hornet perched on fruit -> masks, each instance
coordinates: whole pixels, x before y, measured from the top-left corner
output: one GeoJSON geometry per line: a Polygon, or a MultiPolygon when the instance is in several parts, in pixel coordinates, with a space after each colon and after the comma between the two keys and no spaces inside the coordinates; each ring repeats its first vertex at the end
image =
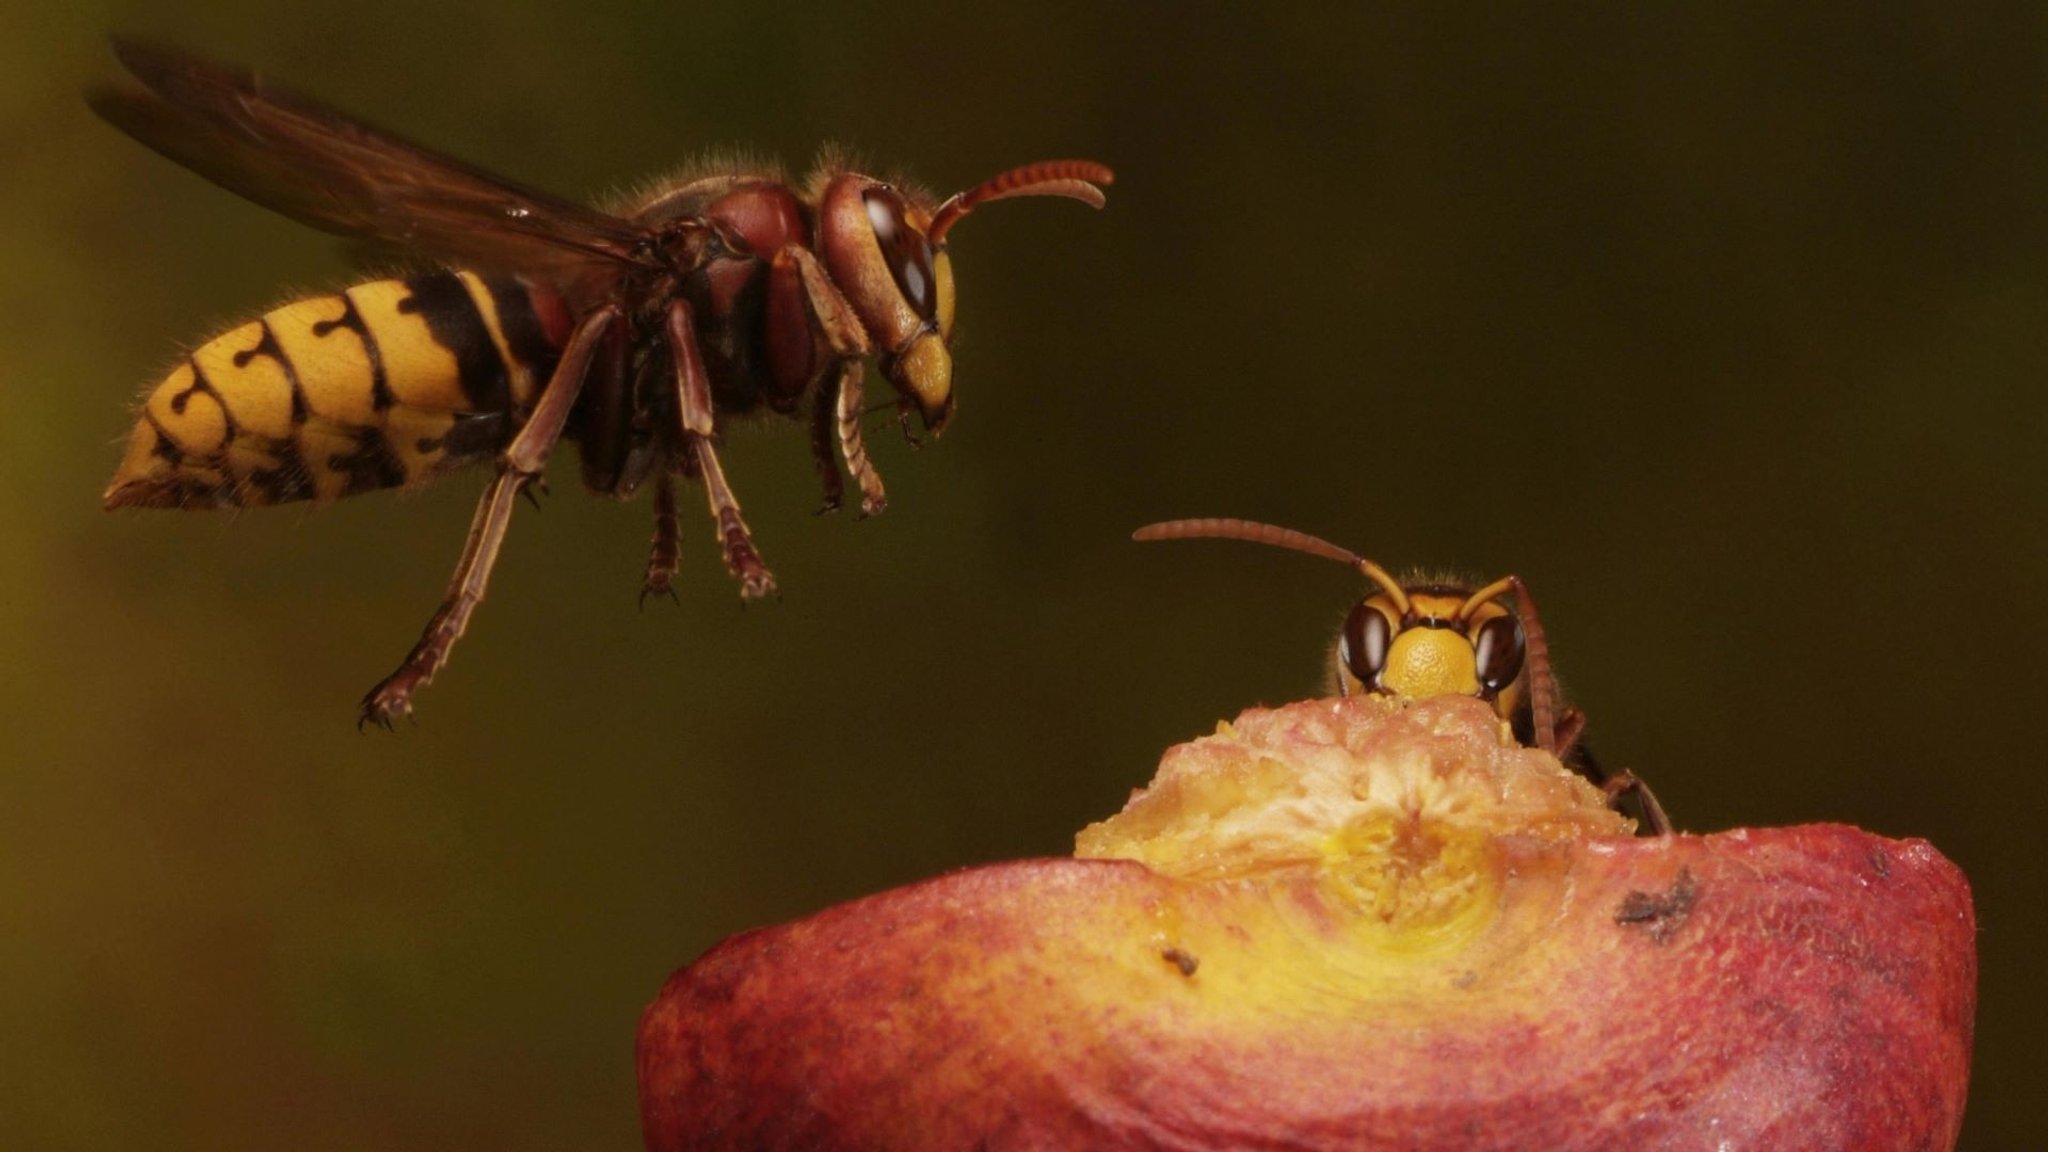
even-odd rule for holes
{"type": "Polygon", "coordinates": [[[1398,581],[1375,562],[1306,533],[1251,521],[1210,518],[1162,522],[1138,529],[1132,538],[1141,541],[1220,537],[1262,543],[1339,561],[1364,574],[1378,589],[1351,608],[1331,654],[1336,691],[1346,696],[1370,693],[1419,699],[1443,695],[1475,696],[1489,703],[1523,745],[1545,751],[1605,790],[1612,806],[1625,812],[1633,800],[1642,832],[1662,835],[1673,828],[1651,789],[1632,773],[1603,771],[1581,738],[1586,717],[1579,709],[1563,706],[1534,602],[1520,578],[1511,574],[1477,589],[1434,578],[1398,581]],[[1512,609],[1501,601],[1512,592],[1512,609]]]}

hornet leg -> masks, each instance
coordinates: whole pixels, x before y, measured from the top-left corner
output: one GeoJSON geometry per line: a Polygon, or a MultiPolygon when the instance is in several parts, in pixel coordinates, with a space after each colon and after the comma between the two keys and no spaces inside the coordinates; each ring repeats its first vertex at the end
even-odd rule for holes
{"type": "Polygon", "coordinates": [[[740,580],[743,599],[755,599],[774,591],[774,580],[753,542],[737,502],[725,478],[713,444],[715,410],[688,303],[678,299],[671,302],[666,319],[666,335],[675,367],[681,442],[688,445],[707,491],[711,513],[719,529],[724,560],[729,570],[740,580]]]}
{"type": "Polygon", "coordinates": [[[358,728],[373,722],[389,729],[396,718],[410,714],[412,695],[442,668],[484,594],[517,497],[544,469],[549,454],[561,436],[571,410],[587,376],[594,353],[623,317],[618,308],[608,306],[589,315],[574,333],[530,417],[501,456],[497,474],[480,501],[460,559],[444,600],[399,668],[368,692],[359,706],[358,728]]]}
{"type": "Polygon", "coordinates": [[[1642,813],[1640,834],[1655,836],[1670,835],[1675,831],[1667,814],[1647,784],[1629,770],[1620,770],[1601,785],[1608,795],[1611,806],[1620,808],[1623,800],[1631,796],[1635,799],[1642,813]]]}
{"type": "MultiPolygon", "coordinates": [[[[860,423],[862,412],[862,361],[871,351],[869,339],[855,312],[811,253],[791,245],[781,255],[795,263],[817,324],[840,367],[832,405],[841,455],[861,491],[863,515],[877,515],[886,508],[886,492],[881,478],[868,456],[860,423]]],[[[828,495],[834,495],[833,487],[828,485],[828,495]]]]}
{"type": "Polygon", "coordinates": [[[673,472],[664,466],[656,478],[655,501],[655,527],[647,569],[640,600],[642,607],[649,595],[666,596],[679,603],[679,598],[672,586],[672,578],[680,566],[679,529],[673,472]]]}
{"type": "Polygon", "coordinates": [[[834,431],[837,415],[839,384],[835,377],[827,393],[818,395],[814,400],[811,414],[810,427],[812,456],[819,473],[823,489],[823,502],[817,511],[820,515],[836,511],[842,504],[844,483],[834,456],[834,431]]]}
{"type": "Polygon", "coordinates": [[[1632,772],[1625,769],[1610,773],[1601,767],[1588,746],[1578,741],[1584,726],[1584,714],[1575,708],[1567,708],[1559,724],[1559,733],[1568,733],[1557,753],[1565,765],[1602,789],[1611,808],[1629,815],[1628,800],[1632,798],[1639,813],[1637,835],[1660,836],[1672,834],[1675,830],[1667,814],[1648,785],[1632,772]]]}
{"type": "Polygon", "coordinates": [[[1642,812],[1639,831],[1649,835],[1667,835],[1674,831],[1668,816],[1647,785],[1628,770],[1609,775],[1600,770],[1580,740],[1585,724],[1584,714],[1574,707],[1558,712],[1558,690],[1548,657],[1547,642],[1532,598],[1520,578],[1510,576],[1517,600],[1517,615],[1524,631],[1532,726],[1537,745],[1604,788],[1611,806],[1621,811],[1623,798],[1634,796],[1642,812]]]}
{"type": "Polygon", "coordinates": [[[867,516],[879,515],[887,506],[886,494],[880,474],[868,457],[861,429],[863,364],[859,359],[843,360],[836,388],[836,418],[839,446],[847,467],[862,491],[862,515],[867,516]]]}

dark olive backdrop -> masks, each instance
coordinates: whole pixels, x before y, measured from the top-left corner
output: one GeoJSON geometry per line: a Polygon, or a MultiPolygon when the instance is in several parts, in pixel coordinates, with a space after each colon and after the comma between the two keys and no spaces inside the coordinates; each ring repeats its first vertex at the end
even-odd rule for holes
{"type": "Polygon", "coordinates": [[[1351,6],[1203,15],[1181,5],[502,4],[446,14],[412,2],[267,0],[176,11],[159,4],[36,5],[0,36],[0,346],[6,358],[0,507],[0,1143],[34,1149],[630,1149],[638,1143],[630,1048],[637,1013],[668,972],[727,934],[970,862],[1068,851],[1076,828],[1113,810],[1163,749],[1245,706],[1318,692],[1322,646],[1358,584],[1337,566],[1241,545],[1132,546],[1131,528],[1170,515],[1251,515],[1321,533],[1387,562],[1525,575],[1604,757],[1642,770],[1689,829],[1836,820],[1933,841],[1972,875],[1983,925],[1983,1009],[1968,1147],[2038,1143],[2043,936],[2044,434],[2048,369],[2048,23],[2033,4],[1878,16],[1865,4],[1374,15],[1351,6]],[[89,117],[77,90],[113,72],[102,35],[138,29],[246,62],[457,154],[579,197],[640,179],[710,145],[747,143],[805,165],[821,140],[845,140],[948,191],[1024,159],[1089,155],[1120,172],[1107,212],[1031,201],[989,209],[958,232],[960,419],[926,452],[877,437],[894,504],[879,521],[812,517],[816,482],[795,425],[735,430],[727,464],[786,596],[742,611],[691,496],[680,607],[634,608],[651,513],[582,496],[566,458],[544,509],[520,511],[489,602],[412,730],[358,736],[353,703],[408,647],[446,581],[482,477],[305,512],[104,515],[97,507],[136,390],[186,345],[283,298],[351,276],[336,245],[187,176],[89,117]]]}

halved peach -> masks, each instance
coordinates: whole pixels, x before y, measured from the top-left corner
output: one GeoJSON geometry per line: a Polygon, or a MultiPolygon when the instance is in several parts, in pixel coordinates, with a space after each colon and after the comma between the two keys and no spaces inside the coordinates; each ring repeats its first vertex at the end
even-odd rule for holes
{"type": "Polygon", "coordinates": [[[672,977],[642,1021],[638,1068],[649,1149],[1887,1149],[1952,1147],[1961,1119],[1970,1058],[1975,989],[1974,919],[1965,878],[1929,846],[1830,825],[1637,840],[1596,790],[1545,754],[1518,747],[1485,705],[1463,697],[1405,703],[1364,697],[1258,710],[1166,755],[1153,786],[1080,836],[1081,859],[1020,861],[959,872],[730,939],[672,977]]]}

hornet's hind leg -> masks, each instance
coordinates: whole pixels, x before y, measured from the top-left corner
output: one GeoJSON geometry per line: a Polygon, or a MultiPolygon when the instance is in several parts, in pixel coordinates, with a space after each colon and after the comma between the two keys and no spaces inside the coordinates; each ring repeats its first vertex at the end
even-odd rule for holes
{"type": "Polygon", "coordinates": [[[615,335],[624,316],[616,306],[607,306],[587,316],[573,334],[530,417],[498,460],[498,471],[480,503],[445,599],[400,667],[366,694],[359,708],[358,727],[373,723],[389,728],[396,718],[410,714],[412,696],[444,666],[456,641],[461,637],[476,606],[482,601],[518,495],[543,472],[548,456],[560,438],[599,347],[615,335]]]}

